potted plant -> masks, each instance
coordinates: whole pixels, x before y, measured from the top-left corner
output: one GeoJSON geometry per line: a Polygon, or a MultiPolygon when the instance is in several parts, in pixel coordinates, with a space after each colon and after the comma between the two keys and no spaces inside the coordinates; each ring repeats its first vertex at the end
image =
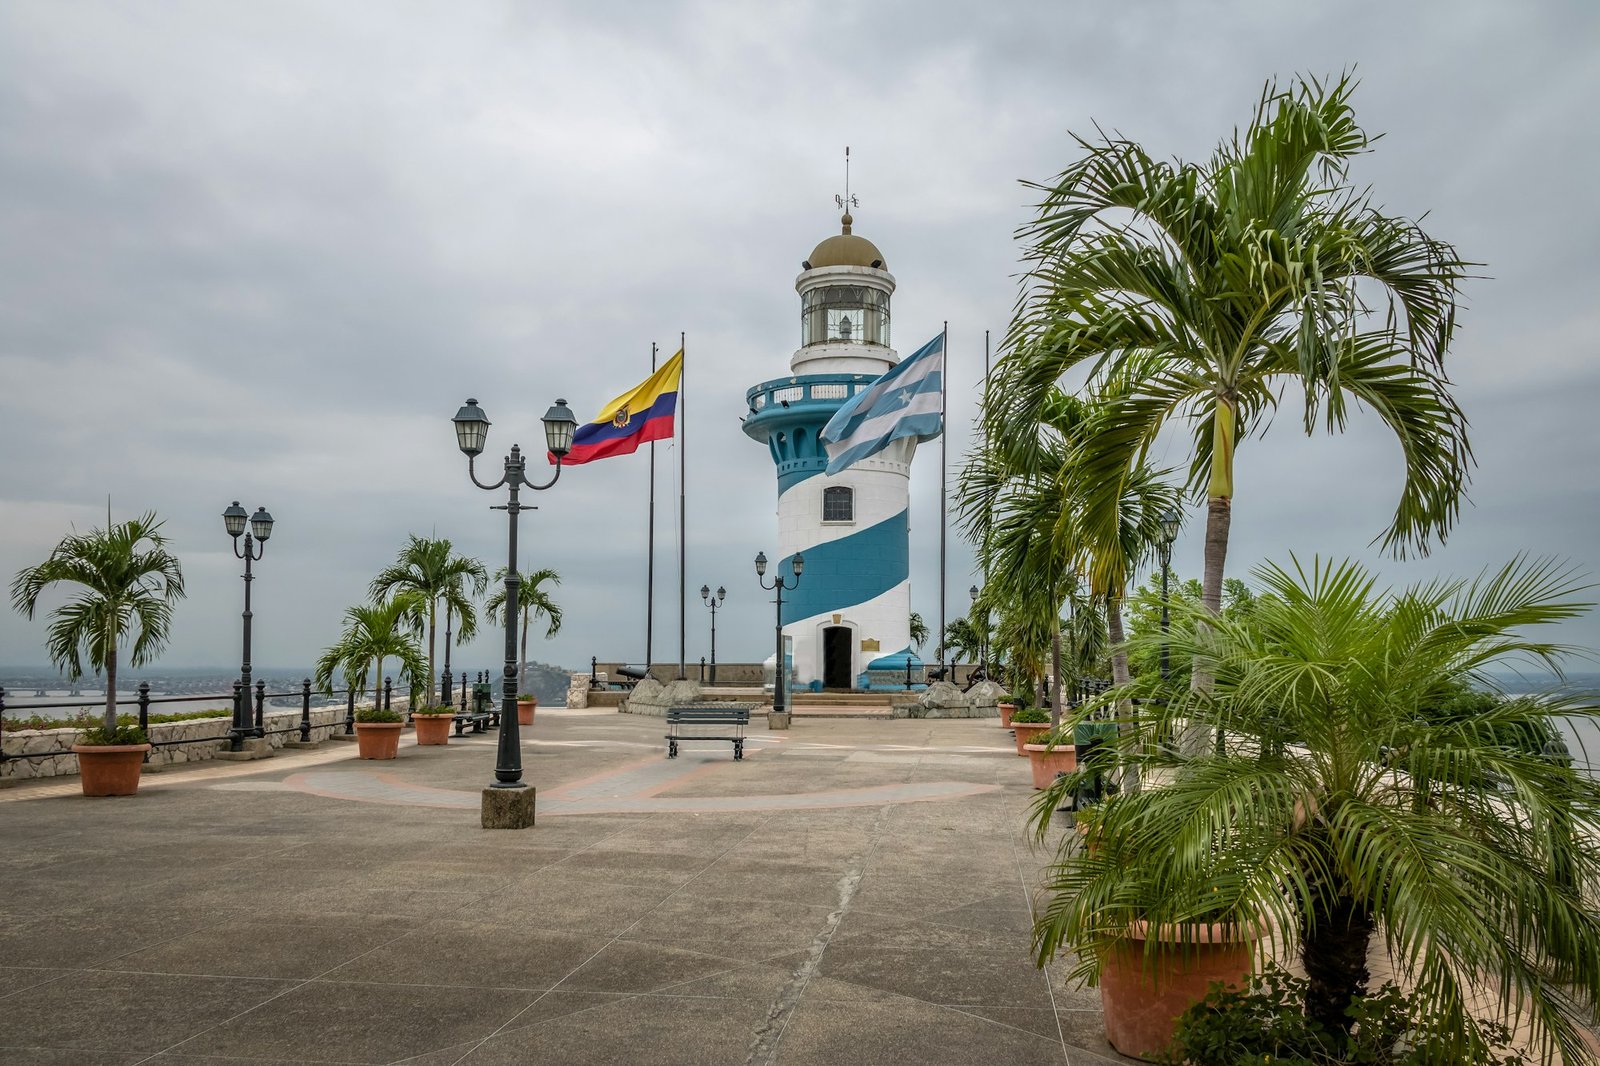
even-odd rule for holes
{"type": "Polygon", "coordinates": [[[529,726],[533,724],[537,702],[536,694],[524,693],[517,696],[517,706],[518,722],[520,726],[529,726]]]}
{"type": "Polygon", "coordinates": [[[185,594],[181,565],[166,548],[167,542],[153,512],[139,518],[97,529],[63,538],[43,563],[18,571],[11,586],[12,605],[31,620],[43,590],[58,583],[81,585],[86,591],[51,612],[46,647],[52,661],[76,683],[88,667],[106,677],[105,715],[102,724],[85,732],[73,749],[79,761],[81,785],[85,796],[133,795],[137,790],[143,759],[150,749],[147,737],[135,726],[118,724],[116,689],[120,646],[129,635],[134,639],[127,661],[135,667],[149,663],[167,642],[173,607],[185,594]]]}
{"type": "Polygon", "coordinates": [[[398,658],[401,678],[416,682],[425,676],[428,668],[417,639],[425,613],[426,601],[421,594],[406,591],[373,605],[360,605],[348,608],[342,637],[317,661],[316,682],[320,690],[331,695],[333,674],[341,670],[349,687],[360,691],[375,676],[373,705],[356,710],[355,719],[359,757],[389,759],[397,756],[399,734],[404,725],[404,716],[383,707],[382,693],[385,659],[398,658]]]}
{"type": "Polygon", "coordinates": [[[421,538],[408,533],[408,544],[398,553],[395,563],[382,571],[370,584],[369,593],[375,603],[394,593],[413,593],[422,599],[420,615],[426,626],[427,654],[425,700],[430,703],[437,697],[439,676],[435,655],[438,605],[443,601],[447,619],[447,639],[452,617],[461,621],[456,637],[458,644],[471,640],[476,633],[477,618],[472,600],[484,593],[487,583],[487,571],[478,560],[457,555],[451,542],[443,538],[421,538]]]}
{"type": "Polygon", "coordinates": [[[1058,774],[1071,774],[1077,769],[1077,763],[1073,727],[1065,724],[1059,727],[1036,733],[1023,746],[1030,762],[1034,789],[1047,789],[1054,783],[1058,774]]]}
{"type": "Polygon", "coordinates": [[[416,742],[418,746],[442,746],[447,744],[450,733],[455,717],[454,711],[447,707],[422,707],[412,714],[416,729],[416,742]]]}
{"type": "Polygon", "coordinates": [[[354,726],[356,732],[359,758],[373,760],[385,760],[397,758],[400,733],[404,726],[404,715],[376,704],[356,710],[354,726]]]}
{"type": "MultiPolygon", "coordinates": [[[[1600,713],[1591,695],[1557,688],[1525,695],[1496,692],[1494,671],[1523,657],[1556,665],[1563,649],[1524,630],[1578,617],[1588,605],[1582,578],[1560,562],[1519,560],[1471,581],[1436,579],[1390,592],[1356,563],[1319,560],[1254,571],[1260,593],[1250,613],[1234,617],[1182,605],[1167,637],[1173,653],[1209,681],[1204,688],[1146,673],[1098,698],[1085,714],[1137,698],[1139,713],[1106,751],[1115,772],[1140,769],[1147,786],[1110,795],[1095,808],[1085,849],[1066,833],[1033,932],[1041,966],[1067,950],[1073,978],[1101,983],[1107,1028],[1120,1051],[1148,1054],[1156,1041],[1121,1028],[1130,1012],[1153,1015],[1152,997],[1207,957],[1244,968],[1251,942],[1294,954],[1307,979],[1299,1009],[1327,1030],[1352,1034],[1357,1001],[1368,994],[1373,958],[1409,990],[1444,1042],[1431,1061],[1479,1062],[1496,1024],[1516,1032],[1535,1062],[1572,1059],[1600,991],[1600,935],[1583,904],[1600,888],[1600,785],[1560,750],[1563,730],[1592,731],[1600,713]],[[1491,695],[1491,707],[1439,709],[1464,681],[1491,695]],[[1484,974],[1491,974],[1496,994],[1481,999],[1484,974]]],[[[1042,833],[1074,782],[1069,778],[1040,795],[1032,817],[1042,833]]],[[[1159,649],[1162,632],[1131,638],[1132,653],[1159,649]]],[[[1175,1001],[1163,1001],[1161,1022],[1171,1031],[1175,1001]]]]}
{"type": "Polygon", "coordinates": [[[1026,757],[1025,745],[1036,735],[1050,729],[1049,713],[1041,707],[1025,707],[1014,712],[1011,721],[1018,757],[1026,757]]]}

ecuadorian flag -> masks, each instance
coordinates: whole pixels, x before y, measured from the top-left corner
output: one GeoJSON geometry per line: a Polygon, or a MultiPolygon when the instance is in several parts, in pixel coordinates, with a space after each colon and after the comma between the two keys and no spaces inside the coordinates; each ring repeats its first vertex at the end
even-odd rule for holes
{"type": "Polygon", "coordinates": [[[673,437],[675,429],[675,415],[682,370],[683,353],[681,349],[653,374],[636,387],[611,401],[592,421],[577,428],[571,449],[561,462],[566,465],[575,465],[604,458],[632,453],[643,443],[673,437]]]}

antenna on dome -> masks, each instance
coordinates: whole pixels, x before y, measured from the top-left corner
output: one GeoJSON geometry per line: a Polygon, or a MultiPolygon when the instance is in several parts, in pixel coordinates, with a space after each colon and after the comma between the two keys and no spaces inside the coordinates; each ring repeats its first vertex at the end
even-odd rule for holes
{"type": "Polygon", "coordinates": [[[850,147],[845,146],[845,181],[844,194],[834,196],[836,204],[843,213],[843,225],[847,234],[853,220],[850,214],[851,209],[859,206],[859,200],[850,193],[849,171],[850,167],[850,147]]]}

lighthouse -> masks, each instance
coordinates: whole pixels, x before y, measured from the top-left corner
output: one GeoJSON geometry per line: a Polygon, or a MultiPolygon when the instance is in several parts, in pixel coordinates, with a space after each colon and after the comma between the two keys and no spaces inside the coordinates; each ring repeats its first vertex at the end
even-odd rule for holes
{"type": "Polygon", "coordinates": [[[900,362],[890,343],[890,303],[896,284],[881,252],[871,241],[854,233],[849,201],[844,201],[840,232],[821,241],[804,261],[795,285],[801,304],[801,338],[786,375],[749,388],[744,432],[768,448],[776,472],[779,561],[775,572],[787,576],[793,555],[804,553],[804,574],[795,591],[784,593],[780,622],[785,636],[791,639],[796,687],[817,689],[904,688],[909,668],[921,682],[921,664],[910,647],[909,532],[909,476],[916,440],[904,439],[830,477],[820,433],[838,408],[900,362]]]}

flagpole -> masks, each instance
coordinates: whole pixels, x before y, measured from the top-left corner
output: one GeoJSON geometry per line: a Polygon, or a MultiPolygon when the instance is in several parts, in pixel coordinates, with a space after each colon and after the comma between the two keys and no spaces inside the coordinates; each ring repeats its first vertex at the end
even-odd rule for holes
{"type": "MultiPolygon", "coordinates": [[[[647,571],[647,613],[645,659],[644,665],[647,675],[652,667],[653,633],[654,553],[655,509],[655,493],[656,483],[655,474],[656,444],[650,441],[649,481],[647,571]]],[[[657,344],[652,341],[651,350],[652,374],[657,370],[657,344]]]]}
{"type": "Polygon", "coordinates": [[[680,331],[680,352],[684,354],[680,372],[678,399],[679,427],[678,447],[680,459],[679,539],[680,599],[680,639],[678,680],[686,680],[686,447],[687,425],[684,381],[686,377],[686,351],[685,334],[680,331]]]}
{"type": "MultiPolygon", "coordinates": [[[[945,646],[946,624],[946,606],[947,516],[948,512],[947,491],[948,445],[947,406],[947,385],[950,362],[950,355],[948,347],[948,322],[944,321],[940,340],[944,365],[941,374],[941,469],[940,502],[940,627],[938,632],[939,664],[940,671],[945,671],[946,650],[945,646]]],[[[950,681],[952,677],[946,672],[944,679],[950,681]]]]}

